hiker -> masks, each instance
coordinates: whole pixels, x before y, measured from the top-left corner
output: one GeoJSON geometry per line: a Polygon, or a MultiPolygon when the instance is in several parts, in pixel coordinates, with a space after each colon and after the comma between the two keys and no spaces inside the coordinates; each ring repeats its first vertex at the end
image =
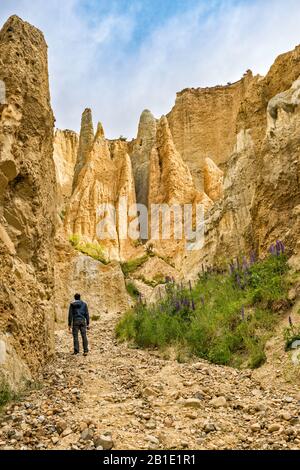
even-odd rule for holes
{"type": "Polygon", "coordinates": [[[72,330],[74,345],[74,351],[73,355],[79,354],[79,341],[78,339],[79,329],[81,334],[83,343],[84,356],[87,356],[88,352],[88,342],[86,330],[89,330],[89,316],[88,307],[86,303],[81,300],[80,294],[75,294],[74,298],[75,300],[71,303],[69,308],[68,323],[70,334],[72,330]]]}

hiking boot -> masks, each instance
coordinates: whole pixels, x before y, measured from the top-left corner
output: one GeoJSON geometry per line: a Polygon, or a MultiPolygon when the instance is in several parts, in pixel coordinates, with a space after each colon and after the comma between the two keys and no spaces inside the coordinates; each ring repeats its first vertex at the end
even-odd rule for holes
{"type": "Polygon", "coordinates": [[[88,352],[84,352],[84,354],[82,355],[87,356],[88,354],[88,352]]]}
{"type": "Polygon", "coordinates": [[[74,356],[79,354],[79,352],[73,352],[72,355],[74,356]]]}

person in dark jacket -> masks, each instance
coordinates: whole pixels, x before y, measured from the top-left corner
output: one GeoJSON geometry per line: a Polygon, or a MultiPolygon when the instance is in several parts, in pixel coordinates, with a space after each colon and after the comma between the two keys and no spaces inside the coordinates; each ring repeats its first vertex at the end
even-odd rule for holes
{"type": "Polygon", "coordinates": [[[88,348],[87,329],[89,329],[90,320],[89,315],[88,307],[86,303],[81,300],[80,294],[75,294],[74,299],[75,299],[70,305],[69,310],[68,321],[69,331],[72,331],[74,343],[74,355],[79,354],[79,341],[78,336],[80,331],[82,337],[84,352],[85,357],[88,353],[88,348]]]}

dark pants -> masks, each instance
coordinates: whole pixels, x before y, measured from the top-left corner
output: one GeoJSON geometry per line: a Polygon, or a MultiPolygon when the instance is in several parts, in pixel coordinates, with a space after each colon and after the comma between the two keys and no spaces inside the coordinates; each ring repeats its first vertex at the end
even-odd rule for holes
{"type": "Polygon", "coordinates": [[[78,321],[74,323],[73,322],[72,334],[73,332],[74,347],[74,351],[75,353],[79,353],[79,341],[78,336],[80,331],[82,337],[83,345],[84,352],[87,353],[88,351],[88,342],[86,330],[86,322],[84,321],[78,321]]]}

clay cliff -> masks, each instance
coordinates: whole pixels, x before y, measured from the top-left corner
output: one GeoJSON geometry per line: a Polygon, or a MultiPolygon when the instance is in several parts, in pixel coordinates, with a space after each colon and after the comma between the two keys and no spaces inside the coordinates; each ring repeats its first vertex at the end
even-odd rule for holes
{"type": "Polygon", "coordinates": [[[241,80],[233,84],[225,86],[218,86],[210,88],[186,89],[177,94],[175,106],[167,116],[175,145],[182,157],[189,167],[198,190],[204,190],[203,174],[205,159],[210,157],[219,167],[227,162],[232,152],[236,139],[236,129],[240,108],[250,87],[255,87],[260,77],[254,77],[249,70],[241,80]]]}
{"type": "Polygon", "coordinates": [[[14,386],[30,378],[40,369],[53,350],[53,324],[54,320],[53,287],[54,282],[53,267],[53,247],[56,195],[55,170],[53,160],[53,132],[54,120],[50,102],[47,59],[47,47],[42,33],[16,16],[12,16],[5,24],[0,33],[0,79],[5,83],[6,97],[0,108],[0,283],[0,374],[14,386]]]}
{"type": "Polygon", "coordinates": [[[57,191],[57,208],[59,215],[63,218],[66,208],[67,203],[68,203],[72,193],[75,168],[79,145],[79,138],[76,132],[68,130],[63,130],[56,129],[54,137],[54,148],[53,157],[56,171],[57,191]]]}
{"type": "Polygon", "coordinates": [[[64,225],[66,237],[78,236],[85,243],[95,243],[102,249],[105,257],[110,260],[124,260],[134,252],[134,243],[127,238],[121,237],[121,230],[127,230],[129,224],[136,216],[136,211],[129,215],[129,207],[136,203],[135,188],[131,161],[127,151],[127,143],[121,140],[109,141],[105,138],[102,126],[99,122],[96,134],[91,144],[91,133],[93,128],[91,110],[85,110],[82,119],[82,127],[80,135],[79,150],[76,162],[72,196],[67,211],[64,225]],[[120,220],[118,212],[122,198],[126,198],[125,209],[125,214],[128,218],[128,224],[121,228],[120,220]],[[107,223],[108,217],[111,217],[113,224],[107,223]],[[106,234],[100,237],[99,230],[106,234]]]}
{"type": "Polygon", "coordinates": [[[224,198],[213,207],[207,219],[204,250],[196,256],[188,256],[184,268],[196,272],[200,263],[221,262],[242,252],[248,253],[252,250],[263,256],[274,240],[281,239],[296,262],[295,266],[299,269],[299,225],[300,179],[299,102],[300,48],[298,47],[293,51],[279,57],[265,78],[261,78],[257,84],[249,88],[238,114],[238,125],[236,131],[236,144],[225,166],[224,191],[224,198]]]}

